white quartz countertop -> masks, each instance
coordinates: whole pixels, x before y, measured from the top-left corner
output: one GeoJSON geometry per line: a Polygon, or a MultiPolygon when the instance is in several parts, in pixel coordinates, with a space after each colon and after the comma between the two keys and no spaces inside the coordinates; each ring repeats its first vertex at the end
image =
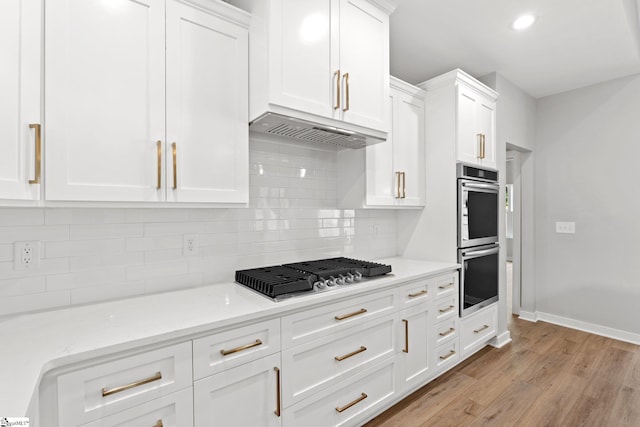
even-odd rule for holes
{"type": "Polygon", "coordinates": [[[36,399],[41,378],[50,370],[84,360],[155,343],[183,338],[188,340],[192,335],[260,318],[278,316],[314,305],[394,286],[401,282],[439,274],[459,268],[456,263],[419,261],[397,258],[389,258],[376,261],[392,265],[393,273],[328,292],[274,302],[236,283],[224,283],[191,289],[19,316],[0,320],[0,416],[14,417],[27,416],[36,399]]]}

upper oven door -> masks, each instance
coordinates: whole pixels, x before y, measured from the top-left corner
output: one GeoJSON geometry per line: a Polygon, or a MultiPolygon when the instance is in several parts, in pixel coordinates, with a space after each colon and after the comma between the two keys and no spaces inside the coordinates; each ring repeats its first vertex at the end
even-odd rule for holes
{"type": "Polygon", "coordinates": [[[499,187],[497,183],[487,182],[482,182],[466,179],[458,179],[458,248],[464,248],[498,242],[498,212],[499,204],[498,199],[499,191],[499,187]]]}

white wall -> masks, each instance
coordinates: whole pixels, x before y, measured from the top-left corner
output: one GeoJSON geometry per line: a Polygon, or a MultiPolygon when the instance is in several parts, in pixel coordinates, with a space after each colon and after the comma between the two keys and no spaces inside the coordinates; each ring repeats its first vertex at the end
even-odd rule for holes
{"type": "Polygon", "coordinates": [[[537,311],[640,334],[640,280],[638,272],[640,225],[640,200],[635,184],[638,178],[640,151],[640,74],[544,98],[538,101],[535,174],[536,306],[537,311]],[[555,234],[555,221],[576,221],[576,234],[555,234]]]}
{"type": "Polygon", "coordinates": [[[396,212],[388,211],[336,209],[336,150],[308,145],[251,140],[250,149],[250,207],[242,209],[195,209],[173,208],[156,209],[48,208],[0,208],[0,316],[18,313],[144,294],[233,280],[235,270],[306,259],[345,255],[369,259],[396,255],[396,212]],[[40,269],[33,271],[13,271],[13,242],[23,240],[42,240],[42,257],[40,269]],[[184,256],[182,252],[183,234],[197,234],[200,246],[197,256],[184,256]],[[374,223],[379,231],[375,237],[372,232],[374,223]]]}

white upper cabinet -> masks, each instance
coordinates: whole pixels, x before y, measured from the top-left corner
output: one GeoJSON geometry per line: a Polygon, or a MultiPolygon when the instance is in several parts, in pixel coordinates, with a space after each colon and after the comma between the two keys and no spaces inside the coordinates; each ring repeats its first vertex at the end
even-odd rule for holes
{"type": "Polygon", "coordinates": [[[434,143],[445,142],[456,145],[456,161],[495,169],[497,165],[496,154],[496,105],[498,93],[461,70],[457,69],[419,84],[420,88],[427,90],[428,120],[433,120],[432,124],[427,127],[431,129],[430,138],[438,139],[434,143]]]}
{"type": "Polygon", "coordinates": [[[168,201],[193,202],[247,203],[248,199],[248,31],[244,28],[213,14],[204,12],[177,1],[170,0],[167,4],[167,144],[166,167],[168,180],[167,187],[168,201]]]}
{"type": "Polygon", "coordinates": [[[231,2],[250,11],[253,16],[250,35],[250,120],[256,119],[267,111],[316,122],[325,125],[363,131],[384,138],[388,129],[386,100],[389,92],[389,15],[395,8],[394,2],[359,0],[232,0],[231,2]]]}
{"type": "Polygon", "coordinates": [[[386,207],[391,208],[412,207],[421,207],[425,205],[425,91],[392,77],[388,102],[391,127],[387,141],[368,146],[362,150],[342,150],[338,152],[338,168],[340,188],[337,188],[341,207],[386,207]],[[359,165],[364,165],[365,169],[363,173],[359,165]],[[364,163],[362,160],[364,150],[364,163]]]}
{"type": "Polygon", "coordinates": [[[46,14],[45,88],[46,136],[46,199],[51,200],[133,201],[164,201],[164,170],[161,166],[165,136],[165,4],[164,0],[81,1],[61,0],[47,5],[46,14]]]}
{"type": "Polygon", "coordinates": [[[221,17],[230,7],[219,2],[200,1],[198,8],[173,0],[153,0],[85,1],[60,0],[46,8],[45,102],[46,120],[46,167],[45,194],[47,200],[126,202],[147,202],[170,201],[236,203],[248,201],[247,60],[247,15],[233,8],[232,13],[245,20],[244,27],[221,17]]]}
{"type": "Polygon", "coordinates": [[[41,129],[41,100],[42,2],[38,0],[3,0],[0,4],[0,155],[0,199],[25,200],[36,200],[40,199],[41,166],[38,147],[41,129]]]}
{"type": "Polygon", "coordinates": [[[472,87],[460,82],[457,87],[457,155],[458,161],[496,168],[495,111],[495,99],[482,94],[472,87]]]}

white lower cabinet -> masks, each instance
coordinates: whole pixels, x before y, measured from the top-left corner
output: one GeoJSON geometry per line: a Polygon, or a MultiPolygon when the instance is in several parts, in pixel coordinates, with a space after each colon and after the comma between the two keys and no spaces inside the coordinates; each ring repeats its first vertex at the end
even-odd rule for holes
{"type": "Polygon", "coordinates": [[[491,339],[496,336],[497,330],[497,303],[495,303],[461,320],[461,348],[463,357],[469,356],[484,346],[491,339]]]}
{"type": "Polygon", "coordinates": [[[218,374],[194,382],[194,415],[195,427],[231,426],[274,427],[281,425],[280,410],[280,354],[274,354],[240,366],[226,370],[218,374]]]}
{"type": "Polygon", "coordinates": [[[184,427],[193,426],[193,389],[189,387],[178,392],[156,399],[152,401],[84,425],[83,427],[184,427]]]}
{"type": "Polygon", "coordinates": [[[410,387],[414,385],[424,384],[431,374],[431,357],[430,328],[431,330],[430,308],[427,302],[409,309],[403,310],[400,314],[403,332],[402,349],[399,354],[401,362],[401,372],[402,388],[410,387]]]}
{"type": "Polygon", "coordinates": [[[381,407],[394,397],[395,389],[396,365],[392,357],[376,365],[305,400],[285,409],[283,416],[283,427],[301,427],[356,426],[367,420],[381,407]]]}

